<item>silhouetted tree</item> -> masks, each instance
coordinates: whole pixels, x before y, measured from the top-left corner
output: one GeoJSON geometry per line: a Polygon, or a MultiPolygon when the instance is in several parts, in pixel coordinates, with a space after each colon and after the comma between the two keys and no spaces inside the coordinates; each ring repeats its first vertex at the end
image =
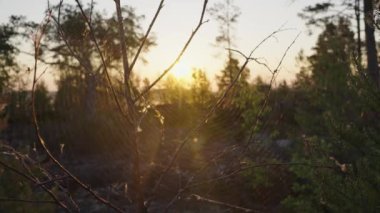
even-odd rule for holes
{"type": "Polygon", "coordinates": [[[324,165],[320,168],[304,167],[290,167],[296,175],[296,180],[293,186],[294,194],[283,202],[294,211],[318,212],[323,211],[375,211],[379,191],[375,185],[375,180],[379,173],[379,167],[371,163],[379,160],[377,155],[373,155],[373,151],[379,150],[378,136],[368,135],[366,131],[378,131],[379,126],[367,120],[362,119],[364,113],[375,110],[374,105],[375,98],[371,95],[373,91],[370,85],[366,85],[358,73],[353,71],[353,62],[349,53],[355,48],[353,44],[354,36],[346,20],[341,19],[338,24],[328,23],[319,38],[313,55],[308,58],[309,67],[303,70],[298,77],[294,87],[297,96],[295,117],[299,127],[297,135],[294,139],[296,149],[292,150],[294,162],[316,163],[324,165]]]}
{"type": "Polygon", "coordinates": [[[325,22],[330,22],[333,20],[337,21],[342,17],[352,20],[353,16],[356,23],[356,51],[351,53],[353,56],[357,57],[358,64],[362,64],[362,43],[361,36],[362,32],[361,27],[362,22],[364,22],[366,55],[367,74],[368,78],[374,85],[379,86],[380,78],[379,76],[378,55],[375,36],[375,31],[376,27],[374,18],[375,0],[343,0],[338,2],[324,1],[311,6],[306,7],[300,15],[302,18],[306,19],[309,25],[324,25],[325,22]],[[324,16],[319,15],[321,14],[325,14],[324,16]]]}
{"type": "Polygon", "coordinates": [[[12,42],[12,38],[14,38],[17,34],[16,30],[13,28],[15,27],[10,24],[2,24],[4,25],[0,25],[0,93],[1,93],[8,87],[10,82],[9,81],[11,77],[11,72],[14,71],[18,71],[17,68],[17,64],[15,60],[15,57],[18,52],[16,48],[12,42]]]}
{"type": "Polygon", "coordinates": [[[379,75],[380,73],[378,61],[378,55],[376,42],[375,35],[374,12],[374,1],[372,0],[364,0],[364,7],[363,9],[365,21],[365,35],[367,55],[367,68],[368,76],[370,80],[376,87],[380,87],[380,80],[379,75]]]}
{"type": "MultiPolygon", "coordinates": [[[[91,115],[95,112],[96,104],[97,90],[101,88],[105,88],[105,65],[110,70],[114,70],[121,72],[120,68],[121,64],[122,56],[119,45],[120,43],[117,18],[115,13],[111,18],[107,18],[101,13],[92,10],[91,7],[86,9],[86,13],[91,19],[91,24],[93,32],[105,59],[106,64],[102,64],[99,53],[93,43],[89,28],[78,8],[71,5],[64,4],[60,9],[60,17],[53,17],[60,25],[51,28],[47,35],[50,42],[47,48],[47,55],[51,55],[52,60],[47,60],[46,62],[54,65],[62,71],[60,74],[62,80],[75,79],[78,89],[85,91],[83,98],[84,109],[91,115]]],[[[136,14],[133,8],[127,7],[123,7],[122,12],[124,17],[123,24],[126,30],[125,41],[128,48],[128,52],[130,56],[134,55],[141,39],[143,36],[140,22],[143,17],[136,14]]],[[[154,42],[149,38],[143,51],[147,51],[154,42]]]]}

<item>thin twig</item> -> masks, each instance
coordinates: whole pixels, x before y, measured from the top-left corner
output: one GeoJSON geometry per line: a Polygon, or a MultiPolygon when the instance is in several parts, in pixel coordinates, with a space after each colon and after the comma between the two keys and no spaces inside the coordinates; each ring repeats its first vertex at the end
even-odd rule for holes
{"type": "Polygon", "coordinates": [[[37,185],[45,185],[55,182],[67,179],[68,178],[70,177],[66,175],[62,177],[53,178],[53,179],[38,183],[37,185]]]}
{"type": "Polygon", "coordinates": [[[239,55],[243,57],[247,60],[251,60],[256,62],[258,64],[264,66],[267,70],[268,71],[272,74],[273,74],[273,72],[269,66],[269,65],[258,60],[258,58],[249,57],[247,56],[242,52],[238,50],[230,48],[226,48],[226,50],[233,52],[235,52],[239,54],[239,55]]]}
{"type": "Polygon", "coordinates": [[[193,200],[205,202],[211,204],[225,207],[239,211],[244,212],[260,212],[255,210],[246,208],[231,204],[224,202],[214,200],[199,196],[200,195],[193,194],[189,196],[188,199],[192,199],[193,200]]]}
{"type": "MultiPolygon", "coordinates": [[[[13,172],[26,179],[35,184],[39,184],[38,183],[36,180],[29,176],[24,173],[0,160],[0,165],[1,165],[5,168],[13,172]]],[[[52,198],[56,203],[58,205],[67,212],[71,212],[64,203],[61,202],[53,192],[44,186],[42,185],[43,190],[47,192],[52,198]]]]}
{"type": "MultiPolygon", "coordinates": [[[[128,58],[128,54],[127,50],[125,32],[123,24],[123,20],[122,11],[120,3],[120,0],[114,0],[116,7],[117,20],[118,28],[120,43],[120,49],[122,57],[123,70],[124,74],[124,93],[126,101],[128,105],[129,113],[131,114],[132,122],[134,121],[135,112],[134,111],[134,105],[131,90],[131,86],[129,82],[131,73],[128,58]]],[[[100,50],[98,54],[101,54],[100,50]]],[[[105,62],[103,65],[106,66],[105,62]]],[[[95,36],[93,39],[95,40],[95,36]]]]}
{"type": "MultiPolygon", "coordinates": [[[[253,139],[254,133],[259,123],[259,118],[261,117],[265,110],[268,103],[269,98],[271,94],[271,89],[272,91],[273,84],[278,74],[280,68],[282,64],[290,49],[295,43],[296,41],[299,37],[301,33],[298,33],[297,35],[286,49],[281,59],[278,64],[274,70],[272,70],[272,76],[269,85],[269,89],[265,97],[264,102],[260,110],[256,116],[255,123],[251,129],[250,131],[250,135],[247,142],[246,147],[247,148],[253,139]]],[[[247,150],[249,149],[245,149],[243,150],[247,150]]],[[[251,54],[250,57],[251,59],[251,54]]]]}
{"type": "Polygon", "coordinates": [[[130,72],[132,73],[134,67],[145,44],[152,29],[164,5],[165,0],[161,0],[161,1],[152,20],[144,37],[134,58],[130,66],[130,72]]]}
{"type": "Polygon", "coordinates": [[[48,69],[47,66],[44,71],[36,78],[36,84],[40,79],[44,74],[45,74],[48,69]]]}
{"type": "MultiPolygon", "coordinates": [[[[45,191],[49,192],[48,191],[54,196],[53,192],[47,187],[45,186],[47,182],[54,180],[54,178],[50,175],[48,171],[43,168],[39,163],[32,159],[26,154],[23,154],[19,152],[12,147],[1,143],[0,147],[3,148],[7,150],[5,153],[14,157],[14,159],[20,161],[23,167],[27,172],[31,178],[35,180],[34,182],[37,187],[42,187],[45,191]],[[48,180],[44,182],[46,183],[40,181],[38,177],[36,176],[32,170],[31,165],[35,165],[38,170],[44,175],[48,178],[48,180]]],[[[67,194],[68,194],[69,199],[68,200],[72,202],[73,206],[76,208],[75,212],[79,212],[80,210],[77,204],[74,200],[72,200],[70,193],[65,189],[58,183],[53,181],[54,184],[63,192],[67,194]]]]}
{"type": "Polygon", "coordinates": [[[268,40],[271,38],[275,37],[275,35],[279,33],[285,31],[290,30],[292,29],[283,29],[283,25],[284,26],[283,24],[278,30],[274,31],[265,38],[259,43],[257,45],[250,53],[249,56],[249,58],[251,58],[257,49],[268,40]]]}
{"type": "Polygon", "coordinates": [[[234,49],[230,48],[224,48],[229,51],[238,53],[238,54],[247,59],[248,57],[243,53],[239,50],[234,49]]]}

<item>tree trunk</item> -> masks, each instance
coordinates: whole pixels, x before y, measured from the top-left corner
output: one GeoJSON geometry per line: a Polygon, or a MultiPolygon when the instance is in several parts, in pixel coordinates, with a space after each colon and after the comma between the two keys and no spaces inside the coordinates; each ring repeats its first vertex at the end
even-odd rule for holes
{"type": "Polygon", "coordinates": [[[127,103],[128,107],[128,112],[130,121],[132,125],[130,137],[128,139],[132,142],[134,151],[133,164],[133,175],[134,183],[135,195],[136,213],[143,213],[148,212],[144,204],[145,199],[143,192],[140,167],[140,157],[137,134],[138,122],[136,121],[138,117],[138,113],[132,97],[132,86],[130,83],[130,79],[131,75],[129,66],[126,42],[125,32],[123,24],[122,9],[120,4],[120,0],[115,0],[117,18],[119,35],[123,66],[124,76],[124,85],[125,99],[127,103]]]}
{"type": "Polygon", "coordinates": [[[85,84],[86,88],[85,92],[84,103],[85,117],[90,118],[94,116],[96,107],[96,92],[97,82],[96,75],[93,71],[90,61],[86,61],[84,65],[85,67],[85,84]]]}
{"type": "Polygon", "coordinates": [[[95,75],[87,74],[86,75],[86,85],[85,104],[85,113],[87,117],[91,117],[95,114],[96,102],[96,80],[95,75]]]}
{"type": "Polygon", "coordinates": [[[364,0],[364,8],[365,30],[366,43],[367,55],[367,68],[368,76],[371,81],[377,87],[379,87],[379,71],[377,53],[375,37],[375,29],[373,23],[373,13],[374,5],[372,0],[364,0]]]}
{"type": "Polygon", "coordinates": [[[358,63],[361,67],[362,65],[362,49],[361,32],[361,13],[360,0],[355,0],[355,13],[356,21],[357,27],[356,25],[357,35],[357,53],[358,63]]]}
{"type": "MultiPolygon", "coordinates": [[[[139,153],[135,153],[133,165],[133,169],[134,169],[133,173],[133,177],[135,185],[135,190],[136,202],[135,200],[136,206],[136,212],[139,213],[146,213],[147,211],[147,209],[144,203],[145,200],[143,192],[142,182],[141,178],[140,161],[139,157],[140,155],[139,153]]],[[[135,152],[139,152],[138,149],[138,147],[134,147],[135,151],[135,152]]],[[[137,142],[137,136],[136,136],[134,138],[137,142]]]]}

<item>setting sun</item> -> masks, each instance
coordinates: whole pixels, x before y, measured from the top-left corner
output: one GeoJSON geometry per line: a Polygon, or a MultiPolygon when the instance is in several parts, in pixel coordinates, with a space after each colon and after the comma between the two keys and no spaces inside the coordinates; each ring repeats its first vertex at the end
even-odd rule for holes
{"type": "Polygon", "coordinates": [[[175,65],[171,71],[171,74],[178,80],[179,80],[183,81],[187,83],[191,82],[192,78],[192,67],[187,63],[183,61],[181,61],[175,65]]]}

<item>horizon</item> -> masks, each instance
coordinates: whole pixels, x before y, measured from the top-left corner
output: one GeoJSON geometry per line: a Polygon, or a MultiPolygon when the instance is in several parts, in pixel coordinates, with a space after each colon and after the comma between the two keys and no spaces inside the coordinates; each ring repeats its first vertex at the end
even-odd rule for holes
{"type": "MultiPolygon", "coordinates": [[[[235,38],[233,48],[246,53],[260,41],[268,35],[282,26],[289,30],[282,32],[266,43],[256,52],[255,57],[263,59],[269,66],[273,67],[277,65],[287,47],[300,32],[299,37],[288,53],[283,63],[277,81],[285,80],[291,84],[299,70],[296,60],[297,54],[303,49],[306,55],[311,52],[311,48],[315,42],[315,35],[309,36],[305,22],[297,15],[308,3],[290,0],[283,0],[276,5],[273,0],[262,2],[257,0],[253,1],[235,0],[235,4],[240,8],[241,13],[233,33],[235,38]],[[262,13],[269,10],[273,13],[262,13]]],[[[157,46],[152,47],[143,57],[150,63],[145,64],[141,61],[137,61],[135,72],[141,78],[147,77],[152,82],[175,58],[199,20],[202,3],[201,0],[188,2],[183,0],[180,1],[167,1],[157,20],[152,32],[156,39],[157,46]],[[165,49],[165,55],[161,51],[165,49]],[[181,16],[181,20],[176,17],[181,16]]],[[[187,74],[180,74],[190,76],[190,69],[204,69],[215,90],[215,77],[223,68],[227,54],[225,48],[215,45],[215,38],[217,34],[217,23],[207,14],[206,18],[209,22],[203,25],[181,60],[180,64],[186,64],[187,74]]],[[[0,23],[6,23],[10,15],[24,15],[28,19],[38,23],[42,21],[47,4],[37,4],[37,0],[33,0],[22,3],[18,0],[5,3],[5,0],[0,0],[0,23]]],[[[145,16],[141,23],[142,29],[146,30],[157,8],[159,1],[152,2],[132,0],[126,4],[136,9],[136,14],[145,16]]],[[[259,76],[266,81],[272,75],[263,68],[252,62],[248,65],[251,81],[259,76]]],[[[95,10],[111,15],[114,11],[112,0],[95,3],[95,10]]],[[[50,91],[56,91],[54,69],[49,69],[44,79],[50,91]]],[[[30,67],[32,61],[30,56],[21,53],[18,61],[31,61],[23,64],[30,67]]],[[[51,5],[57,4],[58,0],[50,1],[51,5]]],[[[239,55],[234,55],[241,63],[242,59],[239,55]]],[[[219,1],[209,1],[210,6],[219,1]]],[[[82,1],[86,4],[91,1],[82,1]]]]}

